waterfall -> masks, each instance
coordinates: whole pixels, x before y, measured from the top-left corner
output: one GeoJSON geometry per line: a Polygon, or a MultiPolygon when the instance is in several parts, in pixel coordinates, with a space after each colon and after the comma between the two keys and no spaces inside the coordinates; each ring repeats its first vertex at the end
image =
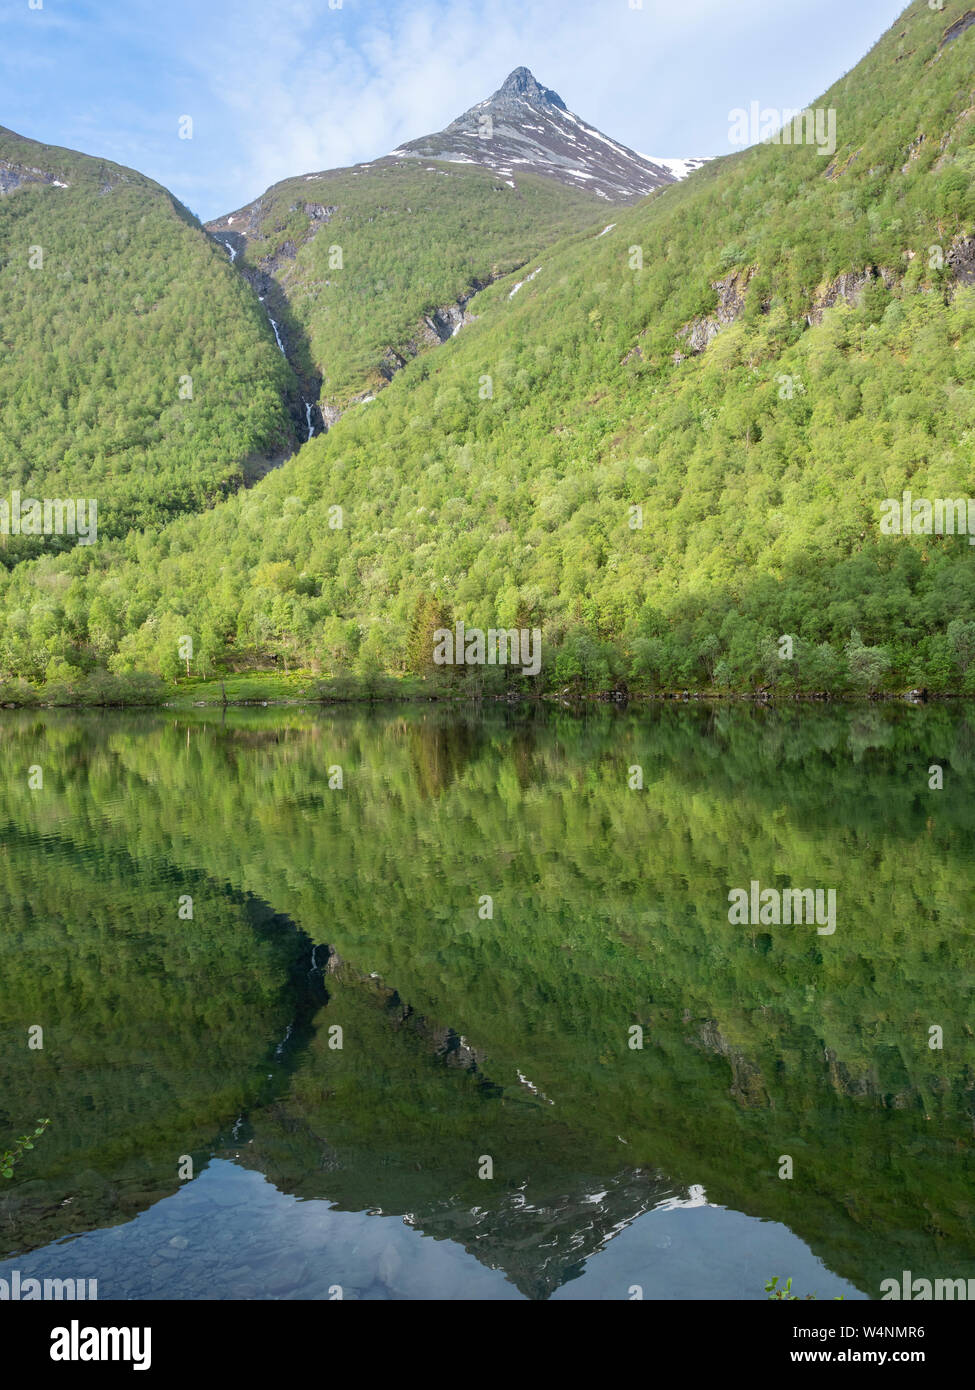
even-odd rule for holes
{"type": "Polygon", "coordinates": [[[313,408],[311,404],[306,402],[305,404],[306,416],[306,423],[308,432],[306,442],[312,438],[314,434],[314,425],[312,419],[312,412],[313,408]]]}
{"type": "Polygon", "coordinates": [[[280,336],[277,323],[269,314],[268,316],[274,333],[277,344],[283,355],[286,355],[284,346],[280,336]]]}
{"type": "MultiPolygon", "coordinates": [[[[287,355],[280,336],[277,324],[265,306],[269,321],[273,330],[277,344],[283,355],[287,355]]],[[[265,295],[259,295],[259,300],[263,305],[265,301],[265,295]]]]}

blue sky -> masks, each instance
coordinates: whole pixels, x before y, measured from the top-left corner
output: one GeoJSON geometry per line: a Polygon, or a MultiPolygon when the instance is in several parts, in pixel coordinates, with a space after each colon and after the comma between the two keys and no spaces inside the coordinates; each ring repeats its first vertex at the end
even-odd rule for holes
{"type": "Polygon", "coordinates": [[[758,99],[763,107],[797,107],[814,99],[857,61],[904,8],[907,0],[641,0],[564,0],[330,0],[264,0],[0,0],[0,124],[39,140],[110,158],[155,177],[204,219],[233,210],[281,178],[379,157],[402,141],[434,131],[497,88],[512,68],[525,64],[579,116],[644,154],[673,157],[728,153],[728,112],[758,99]],[[179,139],[179,120],[193,118],[193,139],[179,139]]]}

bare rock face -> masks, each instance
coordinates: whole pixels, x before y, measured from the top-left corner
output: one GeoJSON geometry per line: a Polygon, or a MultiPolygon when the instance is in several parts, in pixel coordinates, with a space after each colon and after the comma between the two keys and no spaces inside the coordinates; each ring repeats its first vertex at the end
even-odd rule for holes
{"type": "Polygon", "coordinates": [[[907,174],[910,170],[911,165],[915,162],[920,155],[926,139],[925,133],[920,133],[911,143],[908,148],[906,161],[901,167],[901,174],[907,174]]]}
{"type": "MultiPolygon", "coordinates": [[[[557,93],[541,85],[526,67],[517,67],[491,97],[470,108],[442,131],[406,143],[393,152],[393,158],[430,159],[484,165],[508,181],[515,181],[519,173],[537,173],[617,203],[633,202],[657,189],[677,181],[678,175],[663,162],[658,163],[606,137],[571,112],[557,93]]],[[[670,161],[675,164],[694,166],[700,161],[670,161]]]]}
{"type": "Polygon", "coordinates": [[[859,159],[860,150],[855,150],[846,159],[841,162],[833,160],[824,172],[824,177],[834,179],[839,177],[850,169],[854,163],[859,159]]]}
{"type": "Polygon", "coordinates": [[[43,184],[64,187],[68,186],[57,179],[54,174],[42,169],[5,160],[0,160],[0,195],[8,194],[30,184],[43,184]]]}
{"type": "Polygon", "coordinates": [[[476,320],[476,316],[469,312],[467,306],[476,294],[494,282],[498,275],[491,275],[486,281],[472,280],[469,289],[453,303],[436,308],[428,315],[424,317],[423,324],[433,336],[427,340],[432,344],[443,343],[458,333],[461,328],[476,320]]]}
{"type": "MultiPolygon", "coordinates": [[[[698,317],[679,330],[678,337],[686,338],[688,346],[692,354],[704,352],[720,331],[740,318],[745,309],[745,292],[754,272],[753,267],[746,270],[733,272],[724,278],[712,283],[712,288],[718,293],[718,306],[711,315],[698,317]]],[[[682,359],[682,355],[678,353],[677,357],[682,359]]]]}
{"type": "Polygon", "coordinates": [[[437,346],[447,342],[464,327],[476,321],[477,317],[467,307],[475,295],[502,276],[493,274],[484,281],[472,279],[469,289],[453,303],[434,308],[422,317],[412,337],[398,347],[388,346],[384,352],[380,372],[383,379],[387,382],[424,348],[437,346]]]}
{"type": "MultiPolygon", "coordinates": [[[[250,236],[261,236],[266,208],[265,198],[259,198],[252,203],[225,216],[208,222],[206,228],[210,235],[231,253],[231,259],[236,261],[239,254],[246,249],[250,236]]],[[[297,259],[298,245],[292,238],[284,238],[267,254],[260,259],[259,268],[265,278],[258,292],[266,294],[268,289],[266,277],[274,275],[284,263],[297,259]]],[[[337,206],[311,202],[293,203],[289,211],[296,212],[300,208],[310,220],[301,238],[301,245],[312,240],[319,230],[330,222],[338,210],[337,206]]]]}
{"type": "Polygon", "coordinates": [[[956,240],[947,254],[946,260],[953,276],[959,283],[965,286],[975,285],[975,237],[963,237],[956,240]]]}
{"type": "MultiPolygon", "coordinates": [[[[392,380],[393,376],[402,369],[425,348],[440,346],[478,318],[466,308],[476,294],[500,276],[492,276],[485,281],[472,280],[470,289],[453,303],[435,308],[422,317],[412,337],[398,348],[388,345],[383,353],[379,371],[381,382],[376,385],[377,390],[392,380]]],[[[338,420],[344,412],[322,401],[321,408],[323,425],[326,430],[338,420]]],[[[350,399],[349,404],[365,403],[376,398],[370,390],[350,399]]]]}
{"type": "Polygon", "coordinates": [[[893,272],[885,268],[877,269],[870,267],[861,271],[844,273],[837,277],[815,301],[806,317],[809,326],[822,323],[825,310],[833,307],[840,302],[856,305],[867,285],[880,278],[888,288],[893,286],[895,279],[893,272]]]}
{"type": "Polygon", "coordinates": [[[741,1049],[729,1043],[722,1034],[715,1020],[705,1020],[700,1030],[700,1043],[706,1050],[726,1059],[731,1069],[731,1082],[729,1092],[739,1105],[746,1108],[767,1108],[770,1102],[759,1065],[747,1058],[741,1049]]]}
{"type": "Polygon", "coordinates": [[[968,10],[962,17],[946,29],[939,47],[939,52],[947,46],[957,40],[970,28],[975,25],[975,10],[968,10]]]}

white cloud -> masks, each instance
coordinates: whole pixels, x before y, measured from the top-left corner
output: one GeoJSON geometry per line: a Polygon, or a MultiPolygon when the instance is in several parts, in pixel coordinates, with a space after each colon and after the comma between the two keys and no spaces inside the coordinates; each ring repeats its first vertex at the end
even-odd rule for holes
{"type": "MultiPolygon", "coordinates": [[[[281,0],[270,9],[258,0],[243,0],[232,27],[223,26],[188,55],[233,123],[235,148],[246,155],[247,200],[283,177],[372,159],[392,150],[398,143],[438,129],[499,86],[513,66],[528,65],[542,82],[558,90],[570,107],[626,143],[640,147],[667,145],[666,128],[678,123],[683,91],[692,92],[698,48],[730,25],[727,0],[644,0],[643,10],[631,10],[625,0],[550,0],[535,4],[501,0],[479,5],[467,0],[359,8],[347,0],[340,11],[303,0],[281,0]]],[[[732,23],[740,35],[752,24],[768,24],[768,0],[736,0],[732,23]]],[[[718,153],[727,127],[723,108],[712,147],[718,153]]],[[[673,157],[700,152],[695,147],[667,149],[673,157]]]]}
{"type": "Polygon", "coordinates": [[[43,28],[32,19],[53,16],[54,8],[1,15],[0,76],[5,93],[1,120],[24,133],[133,165],[166,185],[206,218],[233,210],[282,178],[373,159],[407,140],[431,133],[495,90],[515,66],[526,65],[584,119],[624,144],[672,158],[728,153],[728,112],[755,99],[778,109],[812,100],[856,62],[903,7],[900,0],[818,0],[813,21],[804,0],[648,0],[633,10],[627,0],[342,0],[342,9],[330,9],[327,0],[115,0],[74,0],[70,22],[43,28]],[[177,118],[186,112],[195,118],[194,140],[177,140],[177,118]]]}

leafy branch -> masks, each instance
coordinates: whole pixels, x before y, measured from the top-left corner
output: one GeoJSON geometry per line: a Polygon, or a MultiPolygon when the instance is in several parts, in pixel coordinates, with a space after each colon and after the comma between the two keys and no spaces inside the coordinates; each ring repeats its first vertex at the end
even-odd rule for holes
{"type": "Polygon", "coordinates": [[[32,1134],[22,1135],[15,1140],[12,1148],[4,1151],[0,1151],[0,1174],[3,1178],[12,1179],[14,1175],[14,1166],[21,1158],[24,1152],[34,1148],[34,1140],[40,1137],[50,1123],[50,1118],[37,1120],[37,1127],[32,1134]]]}
{"type": "MultiPolygon", "coordinates": [[[[774,1276],[764,1284],[765,1290],[771,1300],[801,1301],[800,1296],[791,1292],[792,1284],[792,1277],[788,1278],[783,1288],[778,1289],[778,1276],[774,1276]]],[[[818,1298],[815,1293],[804,1295],[805,1301],[814,1301],[818,1298]]],[[[837,1296],[833,1301],[843,1301],[844,1296],[837,1296]]]]}

